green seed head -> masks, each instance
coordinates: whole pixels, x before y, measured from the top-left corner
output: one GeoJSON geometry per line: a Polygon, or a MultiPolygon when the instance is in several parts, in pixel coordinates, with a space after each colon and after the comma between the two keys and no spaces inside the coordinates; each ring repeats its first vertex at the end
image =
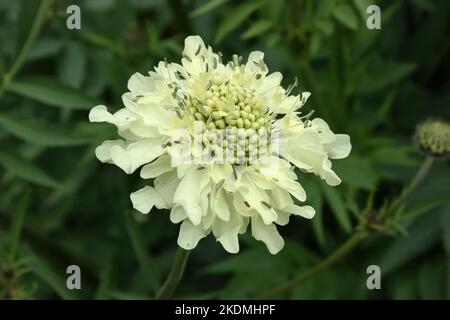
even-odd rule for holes
{"type": "Polygon", "coordinates": [[[448,122],[439,120],[429,120],[418,126],[417,130],[416,135],[417,140],[422,150],[433,156],[438,157],[445,157],[450,155],[450,125],[448,122]]]}

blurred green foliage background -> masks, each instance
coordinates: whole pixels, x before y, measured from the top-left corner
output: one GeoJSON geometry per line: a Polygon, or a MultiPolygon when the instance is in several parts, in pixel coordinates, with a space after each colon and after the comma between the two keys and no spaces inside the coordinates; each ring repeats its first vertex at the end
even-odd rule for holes
{"type": "MultiPolygon", "coordinates": [[[[358,220],[376,214],[376,210],[392,201],[414,174],[424,158],[413,141],[415,126],[429,117],[449,119],[450,88],[450,2],[445,0],[368,1],[364,0],[285,0],[213,1],[154,0],[18,1],[0,0],[0,70],[2,75],[0,111],[0,298],[7,299],[99,298],[104,299],[151,298],[169,270],[175,252],[178,227],[170,222],[167,210],[144,215],[132,211],[129,194],[143,185],[137,174],[128,177],[118,167],[102,164],[94,157],[94,148],[104,140],[114,138],[116,134],[112,126],[88,123],[89,108],[99,103],[118,109],[129,77],[135,72],[145,73],[161,60],[180,61],[184,37],[196,33],[228,59],[235,52],[245,57],[252,50],[264,51],[269,70],[283,72],[286,87],[298,76],[301,90],[312,91],[312,97],[304,107],[327,121],[333,131],[351,135],[353,148],[350,158],[334,162],[334,166],[344,182],[339,187],[329,188],[315,176],[298,174],[318,215],[311,221],[296,218],[280,230],[286,241],[285,248],[276,256],[269,255],[264,245],[247,235],[241,238],[241,253],[228,255],[212,237],[203,240],[191,255],[185,275],[176,294],[176,298],[250,298],[281,284],[306,270],[332,252],[353,232],[358,220]],[[82,272],[82,290],[66,290],[66,267],[71,264],[80,265],[82,272]],[[367,6],[375,3],[381,7],[381,30],[367,30],[367,6]],[[81,7],[81,30],[68,30],[66,9],[72,3],[81,7]],[[17,66],[24,45],[27,53],[17,66]]],[[[403,218],[365,240],[349,256],[293,290],[278,297],[290,299],[450,299],[450,170],[447,161],[435,164],[426,181],[397,213],[403,218]],[[366,267],[373,264],[380,265],[382,273],[382,290],[368,290],[366,267]]]]}

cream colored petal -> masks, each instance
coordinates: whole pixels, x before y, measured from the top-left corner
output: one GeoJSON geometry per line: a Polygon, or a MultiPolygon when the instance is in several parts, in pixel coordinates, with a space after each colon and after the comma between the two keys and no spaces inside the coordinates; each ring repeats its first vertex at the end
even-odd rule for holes
{"type": "Polygon", "coordinates": [[[314,132],[317,136],[321,144],[330,143],[334,141],[335,141],[335,137],[334,133],[330,130],[328,125],[324,120],[319,118],[312,119],[311,126],[305,130],[309,130],[314,131],[314,132]]]}
{"type": "Polygon", "coordinates": [[[302,91],[300,102],[302,107],[305,104],[311,95],[311,92],[304,91],[303,93],[302,91]]]}
{"type": "Polygon", "coordinates": [[[328,152],[328,156],[332,159],[340,159],[344,158],[348,156],[352,148],[349,135],[343,134],[336,134],[335,136],[336,140],[332,143],[325,146],[328,152]]]}
{"type": "Polygon", "coordinates": [[[264,53],[259,51],[252,51],[249,55],[247,62],[244,68],[245,72],[252,76],[256,75],[257,72],[263,76],[265,76],[266,75],[268,70],[267,67],[264,62],[264,53]]]}
{"type": "Polygon", "coordinates": [[[99,146],[95,149],[95,154],[96,156],[101,162],[106,163],[111,163],[112,161],[111,154],[111,150],[114,146],[118,146],[125,149],[126,143],[124,140],[119,139],[117,140],[106,140],[99,146]]]}
{"type": "Polygon", "coordinates": [[[133,173],[137,168],[144,164],[152,161],[163,153],[163,148],[161,147],[162,141],[159,139],[144,139],[128,144],[125,148],[119,145],[116,145],[111,148],[111,158],[113,163],[129,174],[133,173]]]}
{"type": "Polygon", "coordinates": [[[214,197],[211,202],[212,202],[212,210],[220,219],[225,221],[229,221],[230,217],[230,209],[225,195],[225,191],[221,188],[219,190],[214,193],[214,197]]]}
{"type": "Polygon", "coordinates": [[[285,176],[280,174],[281,175],[275,176],[276,181],[275,182],[277,185],[287,191],[293,196],[297,199],[302,202],[306,200],[306,193],[301,184],[294,180],[290,179],[285,176]]]}
{"type": "Polygon", "coordinates": [[[277,210],[278,219],[277,219],[275,223],[278,225],[283,226],[287,225],[289,223],[290,217],[291,214],[287,212],[279,210],[277,210]]]}
{"type": "Polygon", "coordinates": [[[210,213],[209,198],[209,197],[211,193],[211,185],[212,185],[209,181],[207,184],[202,190],[200,194],[199,202],[203,217],[210,213]]]}
{"type": "Polygon", "coordinates": [[[230,211],[237,211],[241,216],[248,217],[252,217],[250,216],[258,215],[257,214],[256,210],[245,205],[245,201],[246,201],[240,193],[237,193],[233,194],[232,202],[233,206],[230,210],[230,211]]]}
{"type": "Polygon", "coordinates": [[[325,180],[328,185],[332,186],[336,186],[340,184],[341,180],[331,168],[331,161],[327,159],[325,159],[322,166],[322,170],[320,174],[321,178],[325,180]]]}
{"type": "Polygon", "coordinates": [[[155,206],[160,209],[164,208],[168,208],[167,204],[164,201],[160,194],[152,187],[147,186],[135,192],[130,194],[130,198],[133,204],[133,208],[145,214],[149,213],[153,206],[155,206]]]}
{"type": "MultiPolygon", "coordinates": [[[[158,133],[158,128],[150,126],[144,124],[142,120],[136,121],[132,122],[132,124],[128,126],[128,130],[136,137],[138,137],[135,139],[148,138],[156,138],[160,136],[159,131],[158,133]]],[[[122,135],[123,137],[123,133],[119,133],[122,135]]]]}
{"type": "Polygon", "coordinates": [[[99,105],[92,108],[89,113],[89,121],[92,122],[112,122],[114,119],[113,115],[107,111],[107,107],[103,105],[99,105]]]}
{"type": "Polygon", "coordinates": [[[119,133],[121,133],[135,123],[137,119],[135,115],[125,108],[119,109],[116,113],[112,114],[108,112],[106,106],[100,105],[91,109],[89,116],[89,120],[92,122],[105,122],[113,124],[119,129],[119,133]]]}
{"type": "Polygon", "coordinates": [[[209,70],[213,69],[211,61],[206,61],[207,54],[207,50],[203,41],[200,36],[190,36],[185,39],[185,46],[183,52],[182,64],[186,71],[195,76],[207,70],[205,64],[209,62],[209,70]],[[206,58],[204,63],[202,56],[206,58]]]}
{"type": "Polygon", "coordinates": [[[132,94],[128,92],[122,95],[122,100],[127,109],[139,116],[145,125],[157,127],[160,131],[167,130],[172,120],[176,118],[175,112],[170,111],[162,106],[155,103],[147,103],[143,104],[135,102],[132,94]]]}
{"type": "Polygon", "coordinates": [[[272,109],[277,113],[284,114],[295,111],[297,106],[298,105],[300,100],[299,96],[289,96],[285,98],[278,105],[272,106],[272,109]]]}
{"type": "Polygon", "coordinates": [[[315,213],[315,211],[313,207],[307,205],[305,206],[300,206],[294,205],[289,208],[286,209],[286,211],[292,214],[301,216],[307,219],[311,219],[314,217],[315,213]]]}
{"type": "Polygon", "coordinates": [[[269,95],[275,90],[277,90],[281,83],[282,78],[282,74],[279,72],[275,72],[262,79],[261,83],[259,86],[255,91],[264,95],[269,95]]]}
{"type": "Polygon", "coordinates": [[[167,203],[171,206],[173,206],[173,199],[175,192],[179,185],[180,181],[177,177],[175,169],[174,171],[167,172],[155,178],[154,183],[155,188],[162,196],[167,203]]]}
{"type": "Polygon", "coordinates": [[[143,74],[138,73],[134,73],[130,78],[127,85],[128,89],[132,92],[136,92],[143,93],[154,91],[156,89],[153,81],[150,77],[142,75],[143,74]]]}
{"type": "Polygon", "coordinates": [[[252,232],[253,237],[257,240],[261,241],[265,243],[268,249],[271,254],[275,254],[279,252],[283,248],[284,244],[284,240],[280,235],[275,225],[273,224],[266,225],[260,217],[256,216],[251,218],[252,232]]]}
{"type": "Polygon", "coordinates": [[[186,250],[190,250],[194,249],[197,245],[199,241],[207,235],[206,231],[202,229],[201,225],[196,226],[192,224],[191,220],[185,219],[181,225],[177,242],[179,246],[186,250]]]}
{"type": "MultiPolygon", "coordinates": [[[[293,196],[297,199],[302,202],[306,200],[306,195],[305,191],[301,185],[301,184],[294,180],[296,178],[295,173],[292,178],[286,174],[290,172],[290,168],[284,168],[280,167],[276,170],[267,167],[259,169],[264,177],[270,180],[270,188],[263,188],[266,189],[273,189],[273,185],[277,186],[289,192],[293,196]]],[[[264,187],[258,183],[259,179],[252,179],[260,188],[264,187]]]]}
{"type": "Polygon", "coordinates": [[[205,53],[206,49],[206,47],[201,37],[197,35],[193,36],[190,36],[186,37],[185,42],[185,46],[183,51],[183,55],[184,54],[190,57],[190,56],[194,56],[195,57],[205,53]]]}
{"type": "Polygon", "coordinates": [[[184,163],[186,164],[180,164],[180,165],[176,167],[177,171],[177,175],[179,179],[183,178],[186,174],[187,173],[192,170],[196,168],[197,166],[197,165],[189,163],[184,163]]]}
{"type": "Polygon", "coordinates": [[[215,219],[215,220],[212,226],[212,230],[214,235],[217,239],[218,242],[220,242],[225,250],[230,253],[239,253],[239,244],[238,237],[239,231],[242,226],[242,220],[236,218],[228,222],[226,222],[220,219],[215,219]]]}
{"type": "Polygon", "coordinates": [[[294,204],[294,203],[289,192],[279,187],[276,187],[271,190],[271,202],[276,209],[280,209],[282,210],[294,204]]]}
{"type": "Polygon", "coordinates": [[[248,175],[243,175],[241,180],[243,184],[246,188],[241,190],[240,192],[243,198],[249,207],[257,211],[264,221],[265,224],[269,224],[277,220],[277,216],[276,212],[270,203],[270,198],[265,190],[263,190],[255,186],[252,182],[247,176],[248,175]]]}
{"type": "Polygon", "coordinates": [[[277,211],[278,215],[278,220],[277,218],[276,224],[283,226],[288,224],[290,219],[291,214],[292,215],[298,215],[303,217],[307,219],[312,219],[315,214],[315,210],[310,206],[299,206],[292,204],[291,205],[284,208],[283,211],[279,210],[277,211]]]}
{"type": "Polygon", "coordinates": [[[261,174],[260,173],[255,171],[253,169],[247,173],[251,178],[249,178],[253,181],[255,185],[262,189],[264,189],[269,190],[273,188],[275,183],[274,182],[270,177],[266,177],[261,174]]]}
{"type": "Polygon", "coordinates": [[[327,157],[327,153],[318,151],[307,148],[297,147],[298,148],[293,147],[285,156],[288,160],[296,166],[308,172],[313,172],[318,175],[323,179],[330,185],[333,186],[338,185],[341,181],[339,178],[331,168],[331,161],[327,157]]]}
{"type": "Polygon", "coordinates": [[[218,183],[224,179],[231,173],[232,173],[232,169],[230,165],[228,164],[213,164],[207,167],[210,173],[212,180],[216,183],[218,183]]]}
{"type": "Polygon", "coordinates": [[[171,222],[176,224],[182,221],[187,218],[187,216],[185,211],[182,206],[172,207],[170,214],[170,218],[171,222]]]}
{"type": "Polygon", "coordinates": [[[177,188],[173,199],[174,203],[182,206],[185,210],[187,215],[194,225],[200,224],[203,214],[202,210],[200,206],[200,199],[201,193],[208,183],[209,179],[208,171],[205,169],[200,170],[196,169],[192,169],[182,178],[177,188]]]}
{"type": "Polygon", "coordinates": [[[207,214],[202,217],[201,225],[204,230],[210,230],[211,228],[212,223],[214,222],[215,218],[214,214],[208,208],[207,213],[207,214]]]}
{"type": "Polygon", "coordinates": [[[142,167],[140,174],[141,178],[146,179],[154,178],[174,169],[175,168],[171,167],[170,156],[166,154],[163,154],[158,158],[154,161],[142,167]]]}

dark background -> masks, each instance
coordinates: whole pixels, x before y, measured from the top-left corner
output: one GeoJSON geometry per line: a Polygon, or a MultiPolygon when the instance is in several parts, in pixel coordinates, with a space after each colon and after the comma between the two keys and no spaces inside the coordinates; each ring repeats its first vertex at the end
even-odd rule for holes
{"type": "MultiPolygon", "coordinates": [[[[130,0],[51,1],[44,15],[41,31],[33,27],[39,7],[47,1],[28,0],[16,1],[0,0],[0,70],[2,75],[0,105],[0,298],[17,299],[91,298],[110,299],[151,298],[169,270],[175,252],[178,227],[169,221],[168,212],[153,210],[148,216],[133,212],[128,194],[144,184],[137,175],[127,176],[117,167],[100,163],[94,156],[94,148],[104,140],[117,137],[112,126],[88,123],[88,110],[99,103],[118,110],[129,77],[135,72],[145,73],[161,60],[180,61],[185,36],[196,33],[228,59],[234,52],[246,57],[251,50],[263,50],[269,70],[283,72],[286,87],[298,76],[301,89],[311,91],[313,95],[303,108],[326,120],[334,132],[350,134],[353,147],[351,156],[332,165],[344,182],[337,188],[327,187],[317,176],[298,174],[317,213],[312,221],[296,218],[280,230],[287,244],[277,256],[270,255],[264,245],[247,235],[241,237],[241,252],[236,255],[227,254],[212,236],[203,240],[191,255],[185,275],[175,298],[251,298],[300,274],[328,255],[352,234],[361,217],[370,216],[397,196],[404,184],[410,181],[424,157],[414,142],[415,126],[429,118],[449,119],[450,94],[449,90],[450,2],[445,0],[355,1],[271,0],[232,1],[130,0]],[[73,263],[82,269],[82,291],[69,291],[66,287],[66,267],[73,263]],[[366,7],[374,2],[381,7],[381,30],[368,30],[366,7]],[[81,30],[68,30],[66,7],[77,3],[81,9],[81,30]],[[24,42],[31,45],[25,60],[17,64],[24,42]],[[9,79],[13,65],[21,67],[9,79]]],[[[450,172],[447,161],[438,161],[425,182],[400,209],[390,227],[374,233],[343,260],[279,298],[296,299],[450,299],[450,172]],[[371,264],[380,265],[382,274],[382,290],[368,290],[366,268],[371,264]]]]}

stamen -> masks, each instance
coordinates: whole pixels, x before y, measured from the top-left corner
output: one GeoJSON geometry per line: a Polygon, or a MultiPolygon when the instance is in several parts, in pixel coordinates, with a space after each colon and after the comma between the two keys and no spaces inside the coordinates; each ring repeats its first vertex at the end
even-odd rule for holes
{"type": "Polygon", "coordinates": [[[298,84],[298,79],[299,78],[295,77],[294,83],[290,85],[286,91],[285,95],[286,94],[288,96],[289,96],[291,92],[298,84]]]}
{"type": "Polygon", "coordinates": [[[270,204],[264,201],[261,201],[261,205],[262,204],[268,208],[269,209],[273,208],[272,207],[270,204]]]}
{"type": "Polygon", "coordinates": [[[216,189],[217,190],[219,190],[225,182],[225,179],[223,179],[217,184],[216,189]]]}
{"type": "Polygon", "coordinates": [[[195,55],[196,57],[199,53],[201,49],[201,46],[200,43],[195,53],[195,55]]]}
{"type": "Polygon", "coordinates": [[[190,62],[192,62],[192,59],[188,56],[184,54],[183,57],[190,62]]]}

